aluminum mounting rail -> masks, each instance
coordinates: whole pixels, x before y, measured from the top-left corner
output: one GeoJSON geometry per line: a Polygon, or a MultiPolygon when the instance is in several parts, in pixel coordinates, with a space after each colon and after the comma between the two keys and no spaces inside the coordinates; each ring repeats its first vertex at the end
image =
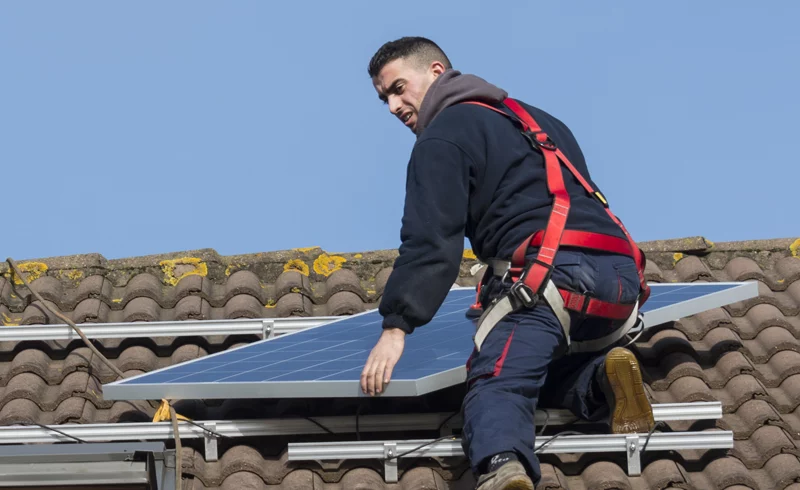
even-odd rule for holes
{"type": "MultiPolygon", "coordinates": [[[[358,431],[365,432],[405,432],[411,430],[439,430],[444,436],[461,427],[462,422],[459,414],[435,413],[372,415],[359,416],[357,421],[355,416],[334,416],[313,418],[316,423],[304,418],[193,421],[225,437],[277,436],[327,433],[320,425],[337,434],[354,434],[358,431]]],[[[0,444],[18,444],[76,442],[72,437],[88,442],[156,440],[164,440],[174,438],[170,422],[143,422],[136,423],[80,424],[67,424],[51,426],[62,433],[34,425],[0,427],[0,444]]],[[[655,421],[717,419],[722,418],[722,406],[720,402],[696,402],[679,404],[653,404],[655,421]]],[[[205,438],[206,461],[217,461],[217,438],[199,427],[185,422],[179,422],[179,433],[181,438],[205,438]]],[[[575,417],[563,410],[536,411],[535,423],[540,427],[546,422],[550,427],[574,423],[575,417]]]]}
{"type": "MultiPolygon", "coordinates": [[[[721,402],[711,402],[669,403],[652,405],[653,413],[655,421],[708,420],[716,420],[722,418],[723,414],[721,402]]],[[[535,413],[535,424],[540,427],[545,424],[552,426],[565,425],[575,423],[583,423],[567,410],[556,410],[552,409],[546,410],[539,409],[535,413]]],[[[457,423],[461,423],[460,417],[457,423]]]]}
{"type": "MultiPolygon", "coordinates": [[[[536,438],[536,448],[542,453],[626,452],[629,476],[641,476],[641,452],[647,440],[646,451],[652,451],[706,449],[729,449],[733,447],[733,431],[715,431],[660,433],[653,433],[649,440],[647,433],[631,434],[617,434],[546,436],[536,438]]],[[[460,439],[453,438],[436,442],[431,440],[334,442],[302,443],[288,443],[288,461],[312,460],[379,459],[385,462],[385,479],[388,484],[398,482],[397,460],[402,457],[464,457],[460,439]]]]}
{"type": "MultiPolygon", "coordinates": [[[[119,338],[227,335],[257,335],[267,338],[318,326],[344,318],[336,316],[326,317],[294,317],[262,319],[198,320],[143,322],[97,323],[83,323],[78,325],[88,338],[119,338]]],[[[0,341],[61,340],[76,340],[81,338],[66,324],[9,326],[0,328],[0,341]]]]}
{"type": "MultiPolygon", "coordinates": [[[[356,428],[362,432],[384,432],[416,430],[436,430],[453,414],[449,413],[432,413],[428,414],[405,414],[367,415],[359,417],[357,422],[355,416],[339,416],[303,418],[192,421],[225,437],[280,436],[306,434],[324,434],[328,432],[319,425],[335,433],[356,433],[356,428]]],[[[174,435],[170,421],[158,422],[87,424],[70,424],[52,425],[51,429],[34,425],[0,426],[0,444],[26,444],[68,442],[77,442],[75,438],[88,442],[125,441],[151,441],[172,439],[174,435]]],[[[181,439],[204,438],[206,461],[218,460],[217,437],[195,425],[179,421],[179,434],[181,439]]]]}

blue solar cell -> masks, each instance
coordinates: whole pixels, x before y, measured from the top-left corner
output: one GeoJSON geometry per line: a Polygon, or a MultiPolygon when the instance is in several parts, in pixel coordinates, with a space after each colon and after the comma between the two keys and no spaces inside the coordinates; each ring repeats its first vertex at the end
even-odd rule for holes
{"type": "MultiPolygon", "coordinates": [[[[273,379],[307,381],[318,379],[343,379],[339,374],[344,374],[346,379],[359,379],[363,367],[381,332],[381,318],[377,310],[368,313],[347,318],[338,322],[261,342],[168,369],[162,372],[123,381],[120,384],[179,383],[265,381],[273,379]]],[[[463,365],[472,345],[473,322],[464,316],[465,311],[474,302],[475,292],[470,290],[453,290],[449,295],[433,320],[408,339],[404,354],[394,371],[394,379],[410,379],[463,365]]]]}
{"type": "Polygon", "coordinates": [[[711,294],[720,292],[740,286],[740,284],[723,283],[719,284],[670,284],[650,284],[651,292],[650,297],[640,310],[644,313],[659,308],[690,300],[695,299],[711,294]]]}
{"type": "MultiPolygon", "coordinates": [[[[248,383],[301,382],[307,386],[309,382],[357,382],[369,354],[381,333],[381,316],[375,310],[318,327],[251,344],[229,352],[224,352],[112,384],[121,387],[162,385],[216,387],[248,383]]],[[[414,382],[424,378],[462,368],[473,348],[474,320],[466,317],[465,312],[474,301],[476,293],[471,289],[457,289],[451,291],[432,321],[407,337],[405,350],[393,373],[393,380],[414,382]]],[[[711,307],[721,306],[733,301],[721,298],[708,307],[710,295],[741,287],[743,283],[707,284],[651,284],[651,296],[641,310],[647,319],[649,314],[658,321],[689,310],[676,311],[674,307],[699,301],[693,314],[711,307]]],[[[313,390],[308,392],[305,396],[313,396],[313,390]]]]}

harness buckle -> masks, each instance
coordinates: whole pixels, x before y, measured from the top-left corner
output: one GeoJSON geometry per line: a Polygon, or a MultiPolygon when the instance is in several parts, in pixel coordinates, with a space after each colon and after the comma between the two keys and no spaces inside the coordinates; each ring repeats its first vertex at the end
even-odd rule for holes
{"type": "Polygon", "coordinates": [[[542,149],[554,151],[558,148],[556,144],[544,131],[527,131],[522,133],[532,146],[535,149],[542,149]]]}
{"type": "Polygon", "coordinates": [[[538,303],[539,297],[539,293],[533,293],[535,292],[520,279],[511,286],[509,294],[515,298],[526,308],[532,308],[538,303]]]}

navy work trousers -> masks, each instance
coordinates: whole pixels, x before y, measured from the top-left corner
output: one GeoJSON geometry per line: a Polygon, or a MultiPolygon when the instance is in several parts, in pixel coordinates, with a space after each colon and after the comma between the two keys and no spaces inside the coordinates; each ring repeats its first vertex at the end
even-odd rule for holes
{"type": "MultiPolygon", "coordinates": [[[[566,341],[561,325],[550,307],[542,301],[533,308],[510,314],[497,324],[485,340],[479,353],[474,351],[467,364],[467,382],[469,387],[463,403],[464,422],[462,444],[475,474],[479,474],[479,466],[493,455],[507,451],[515,451],[536,484],[541,478],[539,463],[534,451],[536,430],[534,416],[536,408],[561,408],[570,410],[575,416],[592,421],[601,420],[609,414],[608,405],[594,375],[610,347],[602,352],[565,355],[566,341]]],[[[640,288],[635,264],[632,258],[611,254],[562,250],[556,256],[552,278],[556,285],[606,301],[630,303],[636,301],[640,288]]],[[[623,321],[614,321],[572,314],[571,340],[585,340],[602,337],[622,326],[623,321]]],[[[508,287],[497,278],[490,278],[482,289],[480,298],[485,306],[508,287]]]]}

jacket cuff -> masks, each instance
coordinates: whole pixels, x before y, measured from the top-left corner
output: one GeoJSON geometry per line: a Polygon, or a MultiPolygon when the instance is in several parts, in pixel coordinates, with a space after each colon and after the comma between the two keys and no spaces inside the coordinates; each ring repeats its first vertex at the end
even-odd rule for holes
{"type": "Polygon", "coordinates": [[[403,319],[401,315],[393,313],[384,317],[382,325],[383,329],[392,328],[398,328],[402,330],[407,334],[411,334],[414,329],[403,319]]]}

